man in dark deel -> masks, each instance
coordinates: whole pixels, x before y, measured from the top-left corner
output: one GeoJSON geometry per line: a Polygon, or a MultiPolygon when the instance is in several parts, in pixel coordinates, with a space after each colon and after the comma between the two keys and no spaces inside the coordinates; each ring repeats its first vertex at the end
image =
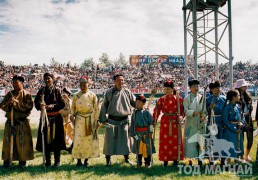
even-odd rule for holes
{"type": "Polygon", "coordinates": [[[103,153],[106,155],[106,165],[109,166],[111,165],[110,158],[111,160],[111,155],[124,155],[125,162],[131,164],[129,160],[129,154],[130,150],[128,142],[128,125],[129,121],[128,116],[131,115],[131,108],[135,106],[135,97],[130,90],[124,87],[124,80],[123,75],[119,74],[114,76],[115,86],[107,90],[107,91],[104,97],[104,101],[101,108],[99,118],[99,123],[107,123],[113,126],[107,126],[106,128],[103,153]],[[109,114],[107,119],[106,114],[109,114]]]}
{"type": "Polygon", "coordinates": [[[12,80],[14,90],[7,93],[2,102],[0,106],[2,110],[6,112],[5,116],[7,119],[5,126],[3,141],[2,158],[4,161],[4,168],[8,168],[10,164],[10,152],[11,134],[13,133],[13,155],[12,160],[19,161],[19,166],[24,167],[26,166],[26,161],[34,159],[33,145],[30,125],[28,117],[33,109],[33,100],[31,94],[27,91],[23,89],[24,77],[15,75],[12,80]],[[11,126],[11,118],[13,117],[13,127],[11,126]],[[12,108],[13,110],[13,115],[12,115],[12,108]]]}
{"type": "MultiPolygon", "coordinates": [[[[43,77],[44,77],[44,81],[46,86],[42,87],[38,92],[35,98],[35,106],[37,110],[42,110],[44,107],[46,110],[48,119],[45,123],[44,128],[45,154],[46,160],[45,165],[46,167],[51,166],[51,152],[54,152],[54,160],[55,158],[54,167],[60,166],[60,151],[66,149],[65,143],[63,123],[63,119],[60,113],[60,111],[66,106],[61,96],[61,90],[53,84],[54,79],[53,75],[49,73],[45,73],[43,77]]],[[[42,119],[40,119],[36,149],[42,153],[42,140],[41,127],[42,119]]]]}

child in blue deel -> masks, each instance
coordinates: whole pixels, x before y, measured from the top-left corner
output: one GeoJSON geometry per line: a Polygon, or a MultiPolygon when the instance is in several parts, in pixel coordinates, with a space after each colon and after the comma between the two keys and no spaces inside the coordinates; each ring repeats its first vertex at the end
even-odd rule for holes
{"type": "Polygon", "coordinates": [[[145,163],[145,167],[149,168],[153,162],[151,162],[152,160],[152,154],[156,152],[155,149],[152,136],[154,130],[153,123],[154,121],[149,111],[148,110],[143,108],[146,102],[146,99],[144,95],[138,95],[136,98],[136,108],[133,112],[131,119],[130,136],[133,137],[134,141],[132,149],[132,153],[136,154],[137,163],[137,167],[141,167],[142,165],[142,156],[144,159],[145,163]]]}

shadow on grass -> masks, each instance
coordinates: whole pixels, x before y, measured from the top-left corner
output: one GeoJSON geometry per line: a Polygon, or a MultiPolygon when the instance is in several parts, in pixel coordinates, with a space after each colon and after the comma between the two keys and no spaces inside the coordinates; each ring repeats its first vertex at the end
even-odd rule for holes
{"type": "MultiPolygon", "coordinates": [[[[53,172],[57,173],[61,173],[65,172],[67,178],[71,178],[73,174],[74,175],[79,175],[79,177],[88,178],[94,175],[94,176],[105,177],[105,176],[110,177],[109,175],[112,174],[122,178],[128,176],[132,177],[132,176],[155,177],[160,177],[169,175],[170,178],[176,178],[181,177],[192,176],[192,174],[187,175],[179,173],[179,168],[174,166],[169,166],[165,168],[159,165],[155,165],[151,168],[147,169],[143,167],[141,168],[137,168],[134,166],[130,166],[123,164],[119,163],[115,163],[108,167],[102,164],[96,164],[87,168],[83,167],[77,167],[73,164],[64,164],[57,168],[52,166],[45,169],[42,165],[37,165],[29,166],[24,169],[20,168],[17,164],[10,169],[5,169],[1,167],[0,170],[0,175],[9,176],[13,174],[24,172],[28,173],[31,177],[38,176],[53,172]]],[[[253,177],[257,177],[258,174],[257,169],[258,167],[253,163],[253,176],[246,176],[245,179],[252,179],[253,177]]],[[[216,175],[210,174],[205,174],[204,167],[201,167],[201,174],[210,177],[216,177],[216,175]]]]}

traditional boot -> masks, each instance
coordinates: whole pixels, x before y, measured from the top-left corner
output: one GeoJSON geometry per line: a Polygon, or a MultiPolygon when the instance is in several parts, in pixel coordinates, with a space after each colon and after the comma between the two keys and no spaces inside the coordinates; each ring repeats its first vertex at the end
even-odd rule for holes
{"type": "Polygon", "coordinates": [[[46,160],[45,165],[45,167],[50,167],[51,165],[51,157],[50,152],[47,152],[46,150],[45,156],[46,160]]]}
{"type": "Polygon", "coordinates": [[[178,165],[178,161],[176,160],[173,161],[173,166],[177,166],[178,165]]]}
{"type": "Polygon", "coordinates": [[[134,164],[129,160],[129,155],[124,155],[125,161],[125,163],[132,165],[134,164]]]}
{"type": "Polygon", "coordinates": [[[85,167],[89,167],[88,159],[85,159],[84,161],[84,165],[85,167]]]}
{"type": "Polygon", "coordinates": [[[163,167],[167,167],[168,165],[168,161],[164,161],[163,166],[163,167]]]}
{"type": "Polygon", "coordinates": [[[54,165],[55,167],[59,167],[60,165],[60,151],[55,151],[54,154],[54,158],[55,160],[54,165]]]}
{"type": "Polygon", "coordinates": [[[9,168],[10,167],[9,162],[10,161],[4,161],[3,166],[3,168],[9,168]]]}
{"type": "Polygon", "coordinates": [[[82,166],[82,162],[80,158],[79,160],[78,158],[76,166],[78,167],[82,166]]]}
{"type": "Polygon", "coordinates": [[[23,168],[26,167],[26,161],[19,161],[19,166],[23,168]]]}
{"type": "MultiPolygon", "coordinates": [[[[142,165],[142,155],[135,155],[138,156],[137,168],[140,168],[142,165]]],[[[136,157],[136,159],[137,159],[137,158],[136,157]]]]}
{"type": "Polygon", "coordinates": [[[145,163],[145,167],[148,168],[152,167],[151,166],[151,156],[149,154],[146,159],[145,157],[144,159],[145,163]]]}
{"type": "Polygon", "coordinates": [[[107,155],[106,156],[106,166],[111,166],[111,156],[107,155]]]}

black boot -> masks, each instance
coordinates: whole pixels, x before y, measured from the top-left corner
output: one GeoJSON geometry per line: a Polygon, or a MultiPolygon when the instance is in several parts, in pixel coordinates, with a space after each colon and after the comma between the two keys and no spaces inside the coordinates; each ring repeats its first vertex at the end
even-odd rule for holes
{"type": "Polygon", "coordinates": [[[142,155],[140,153],[139,155],[135,155],[139,157],[137,158],[136,156],[136,159],[138,159],[137,164],[137,168],[140,168],[142,165],[142,155]]]}
{"type": "Polygon", "coordinates": [[[80,158],[79,160],[78,158],[76,166],[78,167],[82,166],[82,162],[80,158]]]}
{"type": "Polygon", "coordinates": [[[84,165],[85,167],[89,167],[88,159],[85,159],[84,161],[84,165]]]}
{"type": "Polygon", "coordinates": [[[134,164],[129,160],[129,155],[124,155],[125,161],[125,163],[132,165],[134,164]]]}
{"type": "Polygon", "coordinates": [[[164,161],[163,167],[167,167],[168,165],[168,161],[164,161]]]}
{"type": "Polygon", "coordinates": [[[9,162],[10,161],[4,161],[3,166],[3,168],[9,168],[10,167],[9,162]]]}
{"type": "Polygon", "coordinates": [[[106,166],[111,166],[111,156],[107,155],[106,156],[106,166]]]}
{"type": "Polygon", "coordinates": [[[173,161],[173,166],[177,166],[178,165],[178,161],[176,160],[173,161]]]}
{"type": "Polygon", "coordinates": [[[201,166],[202,166],[202,161],[200,160],[198,160],[198,165],[201,166]]]}
{"type": "Polygon", "coordinates": [[[55,151],[54,154],[54,158],[55,160],[54,165],[55,167],[59,167],[60,165],[60,151],[58,150],[59,151],[55,151]]]}
{"type": "Polygon", "coordinates": [[[257,145],[256,158],[256,165],[258,165],[258,147],[257,145]]]}
{"type": "Polygon", "coordinates": [[[50,167],[51,165],[51,156],[50,152],[46,151],[45,154],[46,162],[45,163],[45,167],[50,167]]]}
{"type": "Polygon", "coordinates": [[[26,161],[19,161],[19,166],[23,168],[26,167],[26,161]]]}

